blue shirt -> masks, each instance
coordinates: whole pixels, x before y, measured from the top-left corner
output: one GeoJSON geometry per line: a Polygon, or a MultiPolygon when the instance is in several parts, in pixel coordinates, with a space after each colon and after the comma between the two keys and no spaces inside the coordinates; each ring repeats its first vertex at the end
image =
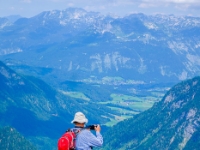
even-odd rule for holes
{"type": "Polygon", "coordinates": [[[96,132],[96,137],[90,130],[86,129],[82,129],[84,130],[80,131],[80,134],[79,132],[76,138],[76,150],[91,150],[91,147],[99,147],[103,145],[103,138],[101,134],[99,133],[101,132],[96,132]]]}

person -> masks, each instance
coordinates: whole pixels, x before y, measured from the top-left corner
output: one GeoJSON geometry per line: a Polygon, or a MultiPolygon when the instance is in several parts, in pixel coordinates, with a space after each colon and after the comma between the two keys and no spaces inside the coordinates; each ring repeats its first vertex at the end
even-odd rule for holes
{"type": "Polygon", "coordinates": [[[75,144],[76,146],[76,150],[90,150],[94,147],[101,147],[103,144],[103,138],[100,132],[101,128],[100,129],[100,125],[98,125],[95,127],[94,128],[96,132],[96,137],[90,130],[90,129],[85,128],[85,127],[88,122],[88,120],[82,112],[77,112],[74,117],[74,118],[71,123],[73,123],[74,124],[76,129],[80,129],[80,131],[77,135],[75,144]]]}

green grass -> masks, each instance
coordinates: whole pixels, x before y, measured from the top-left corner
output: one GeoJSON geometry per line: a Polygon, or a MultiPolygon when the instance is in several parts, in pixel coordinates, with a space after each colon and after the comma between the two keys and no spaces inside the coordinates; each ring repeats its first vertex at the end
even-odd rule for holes
{"type": "Polygon", "coordinates": [[[111,94],[112,101],[108,101],[111,103],[116,104],[123,106],[126,106],[130,108],[140,110],[138,111],[143,111],[149,108],[153,105],[156,100],[157,102],[157,98],[152,96],[146,97],[138,97],[126,95],[120,94],[111,94]],[[127,101],[128,100],[130,101],[127,101]]]}
{"type": "Polygon", "coordinates": [[[108,118],[111,120],[105,124],[108,126],[112,126],[119,122],[123,120],[134,116],[134,115],[146,110],[152,107],[155,101],[156,103],[159,99],[156,94],[154,93],[156,96],[154,97],[153,95],[145,97],[138,97],[129,95],[119,94],[114,93],[109,96],[113,99],[105,102],[99,102],[99,104],[101,104],[105,105],[110,103],[116,105],[126,107],[126,108],[121,108],[116,106],[106,106],[109,107],[111,109],[116,111],[122,115],[115,115],[115,119],[111,118],[108,118]],[[133,110],[129,110],[125,109],[127,108],[131,108],[133,110]]]}
{"type": "Polygon", "coordinates": [[[115,101],[120,102],[124,102],[124,100],[130,100],[139,101],[143,101],[138,97],[132,96],[121,94],[112,94],[109,96],[112,98],[112,102],[113,101],[117,102],[115,101]]]}
{"type": "Polygon", "coordinates": [[[61,91],[62,93],[71,97],[80,99],[88,101],[89,101],[91,100],[82,93],[80,92],[71,92],[61,91]]]}
{"type": "MultiPolygon", "coordinates": [[[[152,107],[154,103],[160,101],[164,94],[164,91],[161,91],[161,89],[151,89],[147,91],[146,92],[145,97],[143,93],[140,94],[143,95],[143,96],[129,95],[117,93],[114,93],[110,94],[110,96],[111,100],[109,100],[102,102],[97,102],[97,104],[100,104],[105,106],[106,107],[110,108],[110,109],[118,112],[117,115],[113,113],[114,118],[108,118],[111,120],[104,125],[111,126],[112,126],[125,119],[132,117],[137,114],[146,110],[152,107]]],[[[80,92],[70,92],[62,91],[64,94],[74,98],[82,99],[83,100],[90,101],[90,99],[82,93],[80,92]]],[[[106,77],[101,80],[104,82],[116,81],[117,82],[123,80],[123,78],[114,77],[116,78],[114,78],[106,77]]],[[[107,118],[109,117],[107,116],[103,116],[107,118]]],[[[98,84],[95,86],[99,86],[98,84]]],[[[139,93],[141,92],[140,90],[139,93]]]]}
{"type": "Polygon", "coordinates": [[[124,115],[120,116],[116,116],[115,114],[115,119],[111,118],[110,119],[111,121],[106,123],[105,125],[108,126],[112,126],[118,123],[119,122],[124,120],[125,119],[131,118],[133,116],[126,116],[124,115]]]}
{"type": "Polygon", "coordinates": [[[141,111],[147,110],[148,109],[152,107],[154,103],[152,102],[146,101],[142,101],[144,102],[137,102],[130,105],[130,108],[135,109],[141,111]]]}
{"type": "MultiPolygon", "coordinates": [[[[129,114],[131,114],[134,115],[139,113],[133,110],[132,111],[130,110],[125,109],[121,108],[114,107],[108,106],[110,109],[115,110],[116,110],[120,113],[124,115],[129,114]]],[[[121,116],[122,116],[122,115],[121,114],[121,116]]]]}

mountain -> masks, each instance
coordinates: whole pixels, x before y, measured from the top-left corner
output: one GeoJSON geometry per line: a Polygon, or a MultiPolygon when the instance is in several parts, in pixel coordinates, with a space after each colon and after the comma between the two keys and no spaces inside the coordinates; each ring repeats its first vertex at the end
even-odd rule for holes
{"type": "MultiPolygon", "coordinates": [[[[179,17],[172,15],[154,15],[150,16],[143,14],[133,14],[123,17],[104,16],[96,12],[88,12],[82,9],[74,8],[70,8],[63,10],[45,11],[31,18],[21,18],[16,21],[10,26],[3,26],[0,31],[0,59],[17,71],[25,74],[37,76],[50,83],[61,87],[60,83],[67,81],[79,81],[89,83],[105,83],[104,77],[115,78],[120,78],[124,80],[118,83],[120,84],[151,83],[167,83],[171,82],[175,83],[198,75],[200,71],[200,48],[199,44],[200,28],[200,18],[185,16],[179,17]]],[[[115,81],[110,80],[108,84],[115,84],[115,81]]]]}
{"type": "Polygon", "coordinates": [[[8,26],[12,25],[10,24],[12,23],[8,20],[10,19],[8,19],[4,17],[5,18],[0,18],[0,30],[5,27],[8,26]]]}
{"type": "Polygon", "coordinates": [[[16,131],[16,129],[9,127],[3,127],[5,128],[0,128],[0,149],[3,150],[19,150],[17,149],[24,150],[36,150],[36,147],[32,146],[34,145],[32,144],[21,135],[20,134],[20,133],[16,131]]]}
{"type": "Polygon", "coordinates": [[[20,18],[23,18],[19,15],[9,15],[11,16],[6,16],[6,17],[9,21],[13,23],[20,18]]]}
{"type": "Polygon", "coordinates": [[[179,17],[172,15],[156,15],[150,16],[143,14],[133,14],[123,17],[104,16],[96,12],[88,12],[82,9],[74,8],[70,8],[63,10],[46,11],[30,18],[20,18],[14,22],[10,22],[8,18],[0,18],[0,60],[6,64],[0,63],[0,99],[1,106],[0,113],[1,117],[0,122],[0,126],[9,125],[15,128],[34,143],[47,144],[47,149],[51,149],[61,132],[69,126],[75,112],[81,110],[87,115],[91,123],[98,123],[110,126],[124,119],[139,113],[151,107],[167,89],[176,83],[193,77],[199,75],[200,57],[200,33],[200,18],[187,16],[179,17]]]}
{"type": "Polygon", "coordinates": [[[117,124],[105,134],[105,147],[102,149],[116,149],[120,150],[124,149],[128,150],[141,149],[168,150],[168,149],[191,150],[191,149],[195,150],[199,149],[200,143],[199,141],[200,133],[200,77],[195,77],[195,78],[188,80],[182,82],[176,85],[169,90],[160,102],[154,104],[152,108],[131,118],[117,124]]]}
{"type": "MultiPolygon", "coordinates": [[[[71,120],[73,119],[75,112],[81,111],[84,112],[88,119],[90,124],[94,123],[105,124],[116,115],[120,115],[120,113],[116,111],[111,109],[107,106],[103,104],[96,102],[94,98],[95,96],[91,94],[90,99],[80,93],[74,93],[75,97],[69,96],[68,91],[63,91],[55,89],[47,84],[43,81],[37,78],[31,76],[27,76],[21,75],[17,73],[4,64],[5,63],[0,62],[0,117],[0,126],[10,126],[16,129],[21,134],[35,145],[36,145],[38,149],[56,149],[56,144],[57,140],[68,128],[73,127],[71,120]],[[78,98],[77,95],[81,95],[78,98]]],[[[93,89],[99,89],[97,87],[93,89]]]]}

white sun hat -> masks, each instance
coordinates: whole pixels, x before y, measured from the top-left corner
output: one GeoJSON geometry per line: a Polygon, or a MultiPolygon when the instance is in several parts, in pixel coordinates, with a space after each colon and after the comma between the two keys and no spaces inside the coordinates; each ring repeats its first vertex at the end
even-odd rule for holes
{"type": "Polygon", "coordinates": [[[77,112],[74,117],[74,119],[70,122],[72,123],[76,123],[74,122],[81,123],[87,123],[88,121],[88,120],[82,112],[77,112]]]}

